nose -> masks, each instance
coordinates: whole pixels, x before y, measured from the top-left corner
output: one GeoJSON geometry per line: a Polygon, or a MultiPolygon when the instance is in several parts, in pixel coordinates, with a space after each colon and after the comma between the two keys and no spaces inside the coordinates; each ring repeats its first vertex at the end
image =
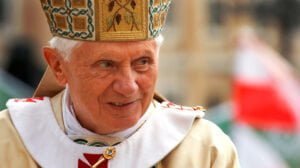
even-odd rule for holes
{"type": "Polygon", "coordinates": [[[132,69],[128,67],[129,68],[124,68],[124,69],[118,72],[117,77],[113,84],[113,89],[118,93],[126,97],[129,97],[136,93],[138,90],[138,85],[136,81],[136,75],[134,71],[132,71],[132,69]]]}

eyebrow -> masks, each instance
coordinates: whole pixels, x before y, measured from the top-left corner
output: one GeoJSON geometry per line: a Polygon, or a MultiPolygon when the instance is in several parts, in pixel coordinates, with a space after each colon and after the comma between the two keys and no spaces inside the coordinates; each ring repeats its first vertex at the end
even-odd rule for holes
{"type": "MultiPolygon", "coordinates": [[[[135,61],[136,57],[145,56],[154,56],[155,54],[154,50],[151,50],[147,49],[143,51],[139,51],[135,52],[138,54],[134,55],[133,59],[134,59],[135,61]]],[[[115,54],[119,54],[117,52],[113,51],[110,51],[106,52],[101,52],[96,55],[100,55],[98,56],[101,57],[101,58],[110,60],[112,59],[111,56],[115,54]]]]}
{"type": "Polygon", "coordinates": [[[148,50],[144,50],[143,52],[144,53],[140,55],[154,55],[156,53],[154,51],[150,50],[146,49],[148,50]]]}

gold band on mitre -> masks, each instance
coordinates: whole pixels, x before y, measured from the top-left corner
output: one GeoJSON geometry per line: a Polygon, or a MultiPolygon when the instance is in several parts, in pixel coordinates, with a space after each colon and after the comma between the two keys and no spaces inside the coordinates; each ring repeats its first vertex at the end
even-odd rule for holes
{"type": "Polygon", "coordinates": [[[151,39],[157,37],[162,30],[166,19],[167,13],[171,3],[171,0],[41,0],[42,7],[46,15],[49,24],[50,30],[54,36],[58,36],[75,40],[100,41],[130,41],[151,39]]]}

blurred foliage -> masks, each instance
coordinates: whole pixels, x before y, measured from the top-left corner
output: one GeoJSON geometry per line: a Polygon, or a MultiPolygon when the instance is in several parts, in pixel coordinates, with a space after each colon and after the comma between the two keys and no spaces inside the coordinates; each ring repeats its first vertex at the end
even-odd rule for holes
{"type": "Polygon", "coordinates": [[[6,108],[5,104],[8,99],[13,97],[16,98],[31,97],[33,92],[33,89],[29,86],[16,78],[7,73],[0,68],[0,110],[4,109],[6,108]]]}
{"type": "Polygon", "coordinates": [[[0,88],[0,112],[1,110],[6,108],[5,104],[6,102],[11,96],[9,95],[0,88]]]}

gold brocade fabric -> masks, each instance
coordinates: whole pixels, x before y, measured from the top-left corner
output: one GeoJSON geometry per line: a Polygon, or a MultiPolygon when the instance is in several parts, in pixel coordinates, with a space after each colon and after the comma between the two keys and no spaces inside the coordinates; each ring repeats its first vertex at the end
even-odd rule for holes
{"type": "Polygon", "coordinates": [[[166,17],[172,0],[41,0],[42,7],[46,15],[49,24],[50,30],[54,36],[58,36],[71,39],[94,41],[121,41],[144,40],[157,37],[162,30],[165,23],[166,17]]]}

